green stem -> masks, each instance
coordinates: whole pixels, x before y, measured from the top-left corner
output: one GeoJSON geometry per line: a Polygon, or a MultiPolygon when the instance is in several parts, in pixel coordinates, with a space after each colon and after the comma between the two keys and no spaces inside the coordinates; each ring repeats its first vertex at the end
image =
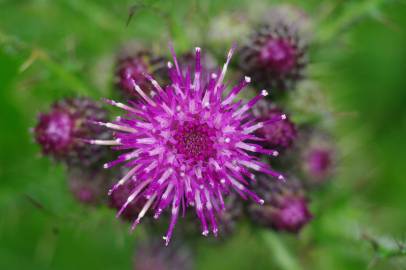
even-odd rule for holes
{"type": "Polygon", "coordinates": [[[270,250],[275,261],[281,268],[281,269],[288,270],[301,270],[301,268],[296,260],[284,244],[280,239],[274,232],[268,231],[263,231],[261,234],[266,243],[270,250]]]}

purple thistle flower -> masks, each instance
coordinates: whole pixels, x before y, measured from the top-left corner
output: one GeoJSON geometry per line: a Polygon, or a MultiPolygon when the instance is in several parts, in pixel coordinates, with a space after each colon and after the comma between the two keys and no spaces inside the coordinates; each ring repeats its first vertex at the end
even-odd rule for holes
{"type": "Polygon", "coordinates": [[[62,161],[70,165],[90,166],[98,162],[107,157],[107,151],[98,146],[92,146],[83,142],[82,138],[95,138],[104,139],[110,137],[109,132],[105,132],[99,127],[87,124],[89,120],[98,121],[107,121],[107,112],[97,103],[87,98],[70,98],[58,101],[52,105],[51,110],[47,113],[40,114],[38,122],[34,130],[35,139],[42,149],[43,154],[51,156],[58,161],[62,161]]]}
{"type": "Polygon", "coordinates": [[[260,175],[257,181],[254,185],[253,189],[264,198],[265,202],[263,206],[259,207],[256,205],[250,205],[248,211],[253,221],[265,226],[270,227],[276,230],[297,233],[313,218],[308,205],[309,201],[305,195],[304,191],[298,181],[291,179],[286,182],[279,182],[269,181],[270,179],[264,175],[260,175]]]}
{"type": "Polygon", "coordinates": [[[263,144],[268,147],[271,147],[276,149],[281,150],[285,149],[291,146],[294,141],[297,137],[297,132],[295,124],[289,119],[287,115],[282,112],[282,110],[276,107],[267,101],[264,100],[259,102],[253,109],[254,115],[260,121],[265,121],[273,118],[277,115],[282,115],[285,119],[285,121],[277,121],[261,128],[256,131],[257,136],[264,138],[263,144]]]}
{"type": "Polygon", "coordinates": [[[265,173],[283,180],[282,176],[249,152],[276,155],[277,151],[266,149],[252,142],[260,139],[253,134],[257,129],[283,119],[279,114],[264,122],[257,122],[248,111],[261,99],[269,93],[265,90],[244,105],[241,101],[233,102],[237,95],[250,81],[247,76],[227,93],[223,80],[234,49],[228,53],[227,60],[222,69],[211,75],[207,83],[201,76],[201,67],[200,48],[196,48],[195,69],[193,77],[189,69],[181,70],[172,47],[171,49],[175,63],[168,62],[168,66],[171,83],[165,90],[149,75],[145,74],[157,92],[150,97],[133,81],[134,90],[144,99],[132,102],[128,105],[112,101],[107,102],[126,111],[127,115],[120,117],[113,123],[97,123],[115,130],[115,140],[90,140],[91,144],[111,145],[118,150],[127,150],[116,160],[105,164],[105,169],[124,162],[131,170],[110,190],[110,194],[128,181],[134,182],[134,188],[121,208],[120,213],[133,201],[147,199],[131,228],[134,229],[149,209],[153,209],[155,219],[166,209],[171,209],[171,218],[169,228],[164,239],[168,245],[181,209],[185,211],[188,206],[195,208],[196,213],[202,224],[202,234],[206,236],[210,227],[214,235],[217,235],[218,227],[216,217],[225,210],[224,197],[231,192],[238,192],[245,200],[248,196],[260,205],[264,201],[248,189],[248,184],[255,178],[251,170],[265,173]]]}

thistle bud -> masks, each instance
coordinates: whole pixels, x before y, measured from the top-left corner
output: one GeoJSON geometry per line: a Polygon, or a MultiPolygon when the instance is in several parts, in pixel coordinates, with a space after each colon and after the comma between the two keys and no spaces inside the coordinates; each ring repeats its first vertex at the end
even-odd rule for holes
{"type": "Polygon", "coordinates": [[[137,43],[135,46],[131,46],[123,51],[118,58],[116,65],[115,78],[116,87],[121,90],[124,97],[129,98],[136,99],[140,97],[138,93],[134,89],[134,83],[150,95],[153,90],[153,86],[145,75],[153,75],[159,82],[164,84],[166,82],[167,78],[164,71],[166,63],[164,58],[156,55],[149,49],[144,47],[137,43]]]}
{"type": "Polygon", "coordinates": [[[294,88],[296,83],[304,77],[304,71],[307,61],[306,56],[307,46],[297,29],[297,28],[287,23],[283,20],[265,20],[251,35],[240,50],[240,57],[239,66],[246,74],[252,77],[254,83],[263,88],[275,89],[279,91],[290,90],[294,88]]]}
{"type": "Polygon", "coordinates": [[[283,231],[293,233],[298,233],[312,219],[312,215],[309,209],[309,201],[304,192],[299,182],[289,177],[285,182],[276,181],[264,175],[260,175],[257,179],[257,182],[254,186],[254,191],[264,199],[264,203],[262,206],[251,204],[248,209],[249,215],[254,222],[264,226],[272,228],[278,231],[283,231]]]}
{"type": "Polygon", "coordinates": [[[283,150],[290,147],[297,137],[297,132],[295,124],[291,121],[289,117],[279,108],[267,101],[259,101],[253,110],[254,116],[257,117],[259,121],[270,121],[275,120],[271,123],[262,127],[255,132],[258,137],[264,138],[263,144],[267,147],[275,149],[279,151],[283,150]]]}
{"type": "Polygon", "coordinates": [[[69,165],[88,166],[95,164],[107,157],[109,152],[99,146],[86,144],[83,139],[90,138],[102,139],[110,137],[110,132],[106,132],[106,130],[90,123],[90,121],[106,121],[107,117],[107,112],[97,103],[87,98],[69,98],[55,102],[52,106],[49,112],[40,114],[34,132],[36,142],[40,145],[43,154],[54,158],[55,160],[63,162],[69,165]]]}

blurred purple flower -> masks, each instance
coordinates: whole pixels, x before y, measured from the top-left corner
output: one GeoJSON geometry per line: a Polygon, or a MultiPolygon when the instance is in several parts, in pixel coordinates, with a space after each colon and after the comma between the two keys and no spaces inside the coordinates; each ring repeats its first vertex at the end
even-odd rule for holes
{"type": "Polygon", "coordinates": [[[298,181],[290,178],[285,182],[278,182],[272,181],[265,175],[260,175],[254,185],[253,190],[264,198],[265,202],[262,207],[257,207],[257,205],[249,205],[249,213],[253,221],[260,224],[274,229],[280,231],[284,231],[294,233],[298,233],[312,218],[309,208],[308,201],[301,186],[298,181]]]}
{"type": "Polygon", "coordinates": [[[324,182],[330,178],[333,175],[336,168],[337,158],[337,152],[335,144],[333,142],[331,137],[323,132],[318,130],[312,130],[310,131],[303,131],[301,142],[299,146],[301,149],[300,156],[297,157],[301,163],[301,168],[306,181],[311,184],[319,184],[324,182]]]}
{"type": "Polygon", "coordinates": [[[36,141],[40,146],[44,155],[49,155],[59,161],[62,161],[70,165],[90,166],[96,163],[106,157],[106,150],[98,146],[87,144],[80,139],[87,138],[94,138],[103,139],[107,138],[111,135],[99,127],[87,124],[89,120],[100,121],[107,121],[107,112],[97,103],[87,98],[70,98],[58,101],[52,105],[51,110],[47,113],[40,114],[38,122],[34,130],[34,134],[36,141]]]}
{"type": "Polygon", "coordinates": [[[240,49],[241,53],[239,66],[245,72],[252,77],[255,83],[263,87],[268,87],[279,90],[289,90],[293,89],[297,81],[303,77],[303,71],[307,61],[306,56],[307,49],[305,43],[301,40],[300,36],[295,27],[286,23],[282,20],[272,20],[265,23],[256,30],[249,38],[245,45],[240,49]]]}

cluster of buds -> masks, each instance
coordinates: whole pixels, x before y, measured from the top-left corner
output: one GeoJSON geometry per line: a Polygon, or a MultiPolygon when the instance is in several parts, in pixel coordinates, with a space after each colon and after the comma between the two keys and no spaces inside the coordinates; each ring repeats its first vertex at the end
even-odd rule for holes
{"type": "MultiPolygon", "coordinates": [[[[295,152],[295,168],[300,167],[299,179],[321,182],[330,176],[335,161],[333,149],[326,139],[312,133],[301,142],[299,129],[283,103],[276,100],[262,99],[269,95],[265,88],[283,92],[294,89],[297,82],[304,77],[304,72],[307,61],[307,46],[299,28],[283,17],[271,15],[272,19],[264,20],[242,47],[229,50],[223,67],[216,67],[213,57],[203,54],[198,46],[193,53],[187,53],[177,57],[171,46],[172,61],[166,62],[165,58],[154,54],[150,49],[138,46],[134,49],[121,54],[117,59],[115,70],[115,86],[129,102],[107,100],[107,103],[123,110],[123,114],[110,123],[107,113],[95,102],[86,98],[66,99],[56,102],[48,113],[41,114],[35,130],[35,137],[44,154],[68,165],[68,179],[70,189],[77,200],[86,204],[105,202],[117,211],[117,216],[132,222],[132,230],[146,217],[152,221],[165,212],[170,224],[164,238],[166,245],[170,240],[179,216],[188,209],[194,209],[203,235],[233,232],[235,222],[246,212],[253,222],[278,231],[297,233],[312,220],[307,192],[293,175],[287,178],[278,172],[287,170],[282,161],[276,172],[270,158],[295,152]],[[235,50],[239,53],[238,73],[246,75],[232,87],[224,79],[235,50]],[[94,170],[96,166],[108,169],[121,164],[125,168],[119,180],[113,184],[112,175],[103,170],[94,170]],[[240,93],[251,83],[260,89],[250,101],[238,100],[240,93]],[[113,156],[102,144],[114,150],[125,151],[106,164],[106,157],[113,156]],[[250,200],[247,207],[243,208],[241,198],[250,200]]],[[[136,269],[190,269],[188,261],[176,254],[161,251],[161,247],[143,245],[139,248],[135,262],[136,269]]]]}

